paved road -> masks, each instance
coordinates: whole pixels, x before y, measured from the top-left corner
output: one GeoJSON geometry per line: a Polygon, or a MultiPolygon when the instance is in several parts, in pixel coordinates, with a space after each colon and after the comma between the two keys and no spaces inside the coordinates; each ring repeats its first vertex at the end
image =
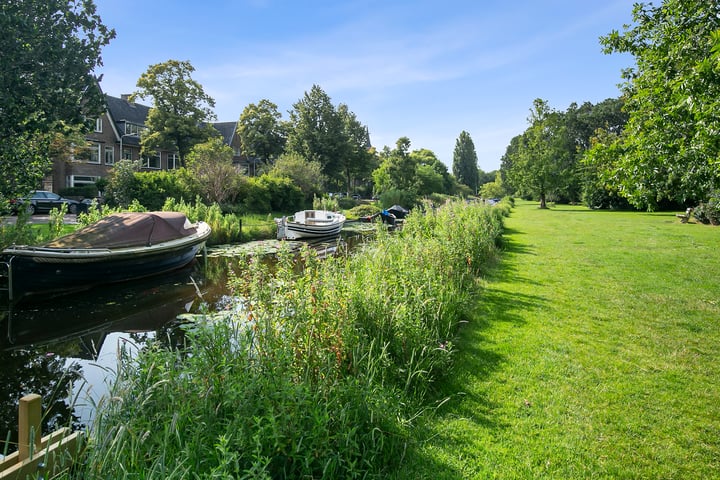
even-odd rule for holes
{"type": "MultiPolygon", "coordinates": [[[[35,224],[49,223],[49,214],[36,214],[31,216],[30,223],[35,224]]],[[[76,215],[72,214],[66,214],[64,217],[64,223],[68,224],[72,224],[77,223],[77,219],[76,215]]],[[[2,224],[15,224],[17,217],[15,216],[8,216],[3,218],[2,219],[2,224]]]]}

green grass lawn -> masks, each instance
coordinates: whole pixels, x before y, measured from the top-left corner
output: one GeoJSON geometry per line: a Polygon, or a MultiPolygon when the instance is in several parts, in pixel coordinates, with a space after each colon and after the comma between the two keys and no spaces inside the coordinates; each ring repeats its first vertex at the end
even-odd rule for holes
{"type": "Polygon", "coordinates": [[[695,224],[680,224],[673,214],[591,211],[581,207],[558,206],[549,210],[539,210],[536,204],[519,203],[507,221],[503,258],[487,279],[476,317],[462,329],[456,368],[442,388],[450,398],[423,427],[421,438],[409,450],[401,478],[533,478],[636,478],[659,479],[720,478],[720,228],[695,224]]]}

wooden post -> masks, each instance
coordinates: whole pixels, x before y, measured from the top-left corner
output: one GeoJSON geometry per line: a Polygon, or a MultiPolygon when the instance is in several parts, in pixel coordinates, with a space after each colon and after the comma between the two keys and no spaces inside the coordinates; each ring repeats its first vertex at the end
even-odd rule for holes
{"type": "Polygon", "coordinates": [[[18,429],[19,441],[18,446],[19,460],[23,461],[31,457],[40,450],[42,437],[41,428],[42,407],[41,402],[41,396],[36,394],[30,394],[21,398],[19,402],[19,420],[18,429]]]}
{"type": "Polygon", "coordinates": [[[43,438],[41,431],[42,403],[40,395],[30,394],[21,398],[19,404],[19,422],[18,427],[19,439],[17,451],[0,460],[0,480],[23,480],[29,477],[36,479],[42,467],[42,474],[52,477],[68,469],[77,456],[82,444],[82,432],[72,433],[68,427],[61,428],[43,438]]]}

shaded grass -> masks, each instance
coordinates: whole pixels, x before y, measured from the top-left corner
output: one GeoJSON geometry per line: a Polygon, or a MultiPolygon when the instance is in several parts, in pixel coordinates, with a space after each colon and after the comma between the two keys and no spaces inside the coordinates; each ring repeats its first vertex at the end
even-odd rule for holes
{"type": "Polygon", "coordinates": [[[574,207],[541,211],[534,204],[520,203],[507,221],[504,259],[489,279],[475,319],[463,330],[455,369],[443,392],[455,396],[426,425],[399,478],[720,478],[720,393],[718,389],[720,342],[720,284],[716,278],[720,267],[720,229],[693,224],[679,224],[673,215],[592,211],[574,207]]]}

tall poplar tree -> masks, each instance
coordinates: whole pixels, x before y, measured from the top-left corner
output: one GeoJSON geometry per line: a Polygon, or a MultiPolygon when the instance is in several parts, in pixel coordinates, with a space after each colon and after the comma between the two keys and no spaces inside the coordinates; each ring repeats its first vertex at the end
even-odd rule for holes
{"type": "Polygon", "coordinates": [[[476,194],[478,190],[479,184],[478,159],[473,142],[468,132],[462,131],[456,141],[453,158],[453,163],[452,167],[453,173],[458,182],[467,186],[476,194]]]}

